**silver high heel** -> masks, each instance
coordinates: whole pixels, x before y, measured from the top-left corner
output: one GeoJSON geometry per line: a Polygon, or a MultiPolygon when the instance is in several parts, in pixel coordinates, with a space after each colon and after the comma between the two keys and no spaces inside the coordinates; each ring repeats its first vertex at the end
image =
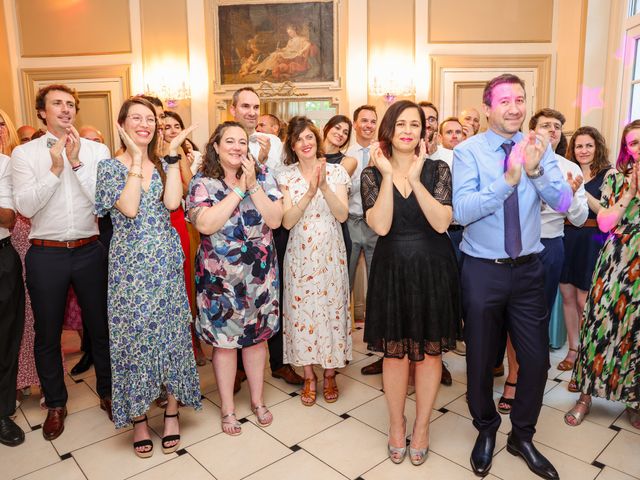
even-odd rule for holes
{"type": "MultiPolygon", "coordinates": [[[[402,448],[392,447],[388,441],[387,447],[389,459],[395,464],[399,464],[402,463],[406,455],[407,449],[406,445],[402,448]]],[[[406,434],[407,420],[404,416],[405,432],[404,439],[406,444],[406,434]]],[[[389,438],[390,436],[390,430],[389,432],[389,438]]]]}
{"type": "MultiPolygon", "coordinates": [[[[429,446],[423,449],[416,449],[412,448],[410,442],[409,447],[409,455],[411,463],[415,466],[419,466],[423,464],[426,460],[429,449],[429,446]]],[[[411,441],[414,436],[412,432],[411,441]]],[[[414,426],[415,429],[415,423],[414,426]]]]}

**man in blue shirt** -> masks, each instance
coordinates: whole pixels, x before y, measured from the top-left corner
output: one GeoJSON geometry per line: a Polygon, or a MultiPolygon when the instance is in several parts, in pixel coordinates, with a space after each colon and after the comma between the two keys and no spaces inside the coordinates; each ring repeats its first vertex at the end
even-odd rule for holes
{"type": "Polygon", "coordinates": [[[483,94],[484,112],[488,120],[488,131],[472,137],[454,148],[453,175],[453,195],[454,217],[465,228],[460,248],[464,255],[461,276],[467,354],[468,402],[474,425],[480,431],[470,458],[475,475],[486,476],[491,468],[496,433],[501,421],[492,398],[493,371],[501,330],[505,324],[517,354],[520,367],[516,394],[511,413],[512,431],[509,436],[507,448],[510,453],[521,456],[532,471],[543,478],[557,479],[558,475],[551,463],[534,447],[532,439],[540,410],[549,366],[548,325],[543,278],[543,267],[537,255],[543,248],[540,239],[540,220],[541,200],[557,211],[566,211],[571,203],[572,193],[561,172],[546,138],[533,132],[525,135],[520,132],[526,110],[524,82],[515,75],[505,74],[488,81],[483,94]]]}

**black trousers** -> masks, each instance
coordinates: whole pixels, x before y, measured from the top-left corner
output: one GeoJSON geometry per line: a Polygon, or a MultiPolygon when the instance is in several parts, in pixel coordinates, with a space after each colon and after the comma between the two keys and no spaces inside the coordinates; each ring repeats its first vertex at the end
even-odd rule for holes
{"type": "Polygon", "coordinates": [[[513,344],[519,366],[516,394],[510,416],[514,433],[523,441],[530,441],[535,432],[535,427],[540,412],[549,363],[548,315],[544,290],[544,271],[541,261],[537,257],[526,263],[518,266],[500,265],[487,260],[479,259],[465,255],[462,270],[462,287],[465,337],[467,352],[468,405],[473,418],[473,424],[481,432],[496,433],[501,421],[492,397],[493,369],[502,331],[505,325],[513,344]]]}
{"type": "Polygon", "coordinates": [[[16,400],[16,393],[19,353],[24,327],[25,297],[24,286],[22,278],[22,266],[20,258],[11,243],[0,248],[0,417],[10,416],[15,412],[16,400]]]}
{"type": "Polygon", "coordinates": [[[86,325],[85,335],[90,338],[97,382],[97,390],[100,397],[111,396],[111,374],[107,317],[107,277],[104,246],[97,241],[75,249],[53,247],[43,247],[32,245],[27,252],[25,260],[27,287],[29,291],[34,317],[35,340],[34,347],[36,366],[47,406],[51,408],[65,406],[67,401],[67,393],[64,381],[64,374],[61,358],[61,337],[68,287],[72,285],[76,294],[86,325]]]}
{"type": "MultiPolygon", "coordinates": [[[[271,371],[277,370],[283,367],[283,323],[282,319],[283,311],[283,290],[282,277],[284,257],[289,236],[289,231],[283,227],[273,230],[274,242],[276,251],[280,282],[279,299],[280,308],[279,311],[279,329],[277,333],[268,340],[269,360],[271,371]]],[[[244,371],[241,349],[237,349],[237,370],[244,371]]]]}

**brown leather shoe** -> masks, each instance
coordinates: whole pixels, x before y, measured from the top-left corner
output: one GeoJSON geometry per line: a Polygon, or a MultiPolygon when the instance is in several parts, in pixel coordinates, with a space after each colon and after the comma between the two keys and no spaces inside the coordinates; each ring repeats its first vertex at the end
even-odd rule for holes
{"type": "Polygon", "coordinates": [[[43,437],[47,440],[53,440],[59,437],[64,430],[64,420],[67,415],[67,411],[66,407],[58,407],[56,408],[49,408],[47,417],[43,425],[43,437]]]}
{"type": "Polygon", "coordinates": [[[111,397],[104,397],[100,399],[100,408],[106,412],[108,416],[109,420],[113,422],[112,413],[112,401],[111,397]]]}
{"type": "Polygon", "coordinates": [[[237,370],[235,376],[233,393],[236,394],[241,388],[241,383],[248,378],[243,370],[237,370]]]}
{"type": "Polygon", "coordinates": [[[361,368],[361,374],[364,375],[373,375],[382,374],[383,368],[383,358],[380,358],[380,359],[366,366],[361,368]]]}
{"type": "Polygon", "coordinates": [[[443,361],[442,367],[441,380],[440,384],[447,386],[451,386],[452,384],[452,377],[450,372],[447,368],[445,363],[443,361]]]}
{"type": "Polygon", "coordinates": [[[493,376],[496,377],[503,377],[505,372],[504,365],[500,365],[502,366],[496,367],[493,370],[493,376]]]}
{"type": "Polygon", "coordinates": [[[277,378],[283,379],[286,383],[294,385],[304,385],[304,378],[297,374],[293,368],[289,365],[284,365],[284,366],[272,372],[272,377],[277,378]]]}

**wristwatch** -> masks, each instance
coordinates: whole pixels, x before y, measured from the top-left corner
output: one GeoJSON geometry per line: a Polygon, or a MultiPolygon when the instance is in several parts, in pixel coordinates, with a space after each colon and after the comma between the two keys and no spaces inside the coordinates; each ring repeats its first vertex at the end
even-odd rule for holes
{"type": "Polygon", "coordinates": [[[174,164],[178,162],[181,158],[181,156],[182,155],[178,154],[174,156],[168,155],[167,155],[162,159],[168,164],[174,164]]]}
{"type": "Polygon", "coordinates": [[[532,174],[529,174],[527,173],[528,178],[532,179],[536,179],[544,175],[544,169],[540,164],[532,174]]]}

